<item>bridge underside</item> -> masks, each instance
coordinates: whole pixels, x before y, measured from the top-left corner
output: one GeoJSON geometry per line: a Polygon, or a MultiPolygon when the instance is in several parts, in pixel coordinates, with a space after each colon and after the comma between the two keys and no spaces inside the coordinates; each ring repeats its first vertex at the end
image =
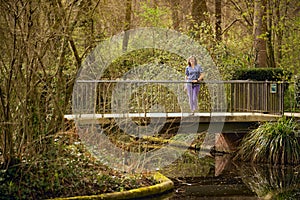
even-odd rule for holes
{"type": "Polygon", "coordinates": [[[158,124],[162,122],[163,126],[157,134],[176,134],[179,127],[183,128],[187,127],[188,128],[196,123],[198,127],[198,133],[207,132],[209,129],[211,133],[216,133],[216,142],[215,147],[218,152],[231,152],[235,151],[241,139],[250,131],[258,127],[259,123],[269,121],[275,121],[283,115],[278,115],[270,114],[241,112],[237,113],[221,112],[216,112],[214,113],[194,113],[194,116],[189,113],[131,113],[121,114],[117,113],[111,114],[97,114],[65,115],[65,119],[72,120],[81,124],[99,124],[103,127],[113,125],[121,121],[125,123],[132,122],[139,126],[146,126],[150,124],[152,120],[158,120],[158,124]]]}
{"type": "Polygon", "coordinates": [[[172,132],[176,134],[177,129],[179,126],[184,127],[189,127],[193,124],[198,126],[198,133],[204,132],[210,129],[210,132],[230,134],[230,133],[239,134],[243,134],[248,132],[257,126],[259,122],[274,121],[278,119],[282,115],[276,115],[257,113],[237,113],[220,112],[216,113],[195,113],[192,116],[191,113],[138,113],[116,114],[97,114],[65,115],[65,119],[70,120],[75,120],[75,122],[79,122],[81,124],[99,124],[103,126],[109,126],[120,122],[125,123],[130,123],[134,122],[137,126],[148,126],[153,120],[159,127],[162,123],[164,127],[160,129],[160,133],[165,133],[170,132],[172,135],[172,132]]]}

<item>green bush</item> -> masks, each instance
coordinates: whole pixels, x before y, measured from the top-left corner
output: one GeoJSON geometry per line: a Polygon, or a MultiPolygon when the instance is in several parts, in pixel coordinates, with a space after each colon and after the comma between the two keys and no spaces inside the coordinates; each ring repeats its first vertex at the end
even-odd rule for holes
{"type": "Polygon", "coordinates": [[[268,122],[261,125],[257,128],[244,137],[238,149],[237,154],[235,158],[243,161],[247,161],[259,163],[284,164],[300,164],[300,155],[299,132],[299,124],[292,118],[281,117],[277,122],[268,122]]]}
{"type": "Polygon", "coordinates": [[[287,112],[300,112],[300,95],[299,97],[300,93],[297,93],[297,89],[294,87],[297,85],[293,84],[289,84],[285,91],[284,100],[284,111],[287,112]]]}
{"type": "Polygon", "coordinates": [[[266,81],[264,80],[273,81],[277,81],[290,80],[292,75],[291,73],[280,68],[242,68],[244,69],[239,69],[235,70],[234,74],[232,75],[232,79],[235,80],[247,80],[266,81]]]}

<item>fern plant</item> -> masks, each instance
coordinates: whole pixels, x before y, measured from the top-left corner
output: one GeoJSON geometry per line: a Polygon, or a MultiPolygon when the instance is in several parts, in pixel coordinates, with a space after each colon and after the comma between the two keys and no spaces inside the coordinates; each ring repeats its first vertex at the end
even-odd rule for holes
{"type": "Polygon", "coordinates": [[[274,122],[268,122],[261,125],[256,129],[254,130],[248,135],[243,138],[237,152],[236,159],[241,159],[239,160],[260,163],[283,164],[300,164],[300,153],[299,130],[299,126],[296,120],[292,118],[282,117],[278,121],[274,122]]]}

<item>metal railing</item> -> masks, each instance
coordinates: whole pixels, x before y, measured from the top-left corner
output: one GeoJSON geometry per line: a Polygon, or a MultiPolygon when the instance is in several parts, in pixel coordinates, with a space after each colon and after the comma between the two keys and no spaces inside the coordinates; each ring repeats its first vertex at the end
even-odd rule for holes
{"type": "MultiPolygon", "coordinates": [[[[151,80],[147,81],[133,80],[80,80],[75,83],[73,95],[73,113],[94,113],[98,114],[117,113],[157,113],[190,112],[187,93],[185,89],[187,82],[181,81],[157,81],[151,80]]],[[[284,107],[284,89],[285,83],[281,82],[259,81],[206,81],[200,83],[199,105],[198,103],[199,108],[198,112],[254,112],[276,114],[282,114],[284,107]]]]}

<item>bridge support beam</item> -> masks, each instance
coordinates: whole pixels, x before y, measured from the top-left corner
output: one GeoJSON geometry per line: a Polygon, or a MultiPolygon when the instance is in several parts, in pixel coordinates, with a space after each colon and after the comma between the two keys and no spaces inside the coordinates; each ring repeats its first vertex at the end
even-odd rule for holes
{"type": "Polygon", "coordinates": [[[216,135],[215,149],[218,153],[219,152],[231,153],[236,151],[239,144],[242,138],[244,137],[245,133],[221,133],[216,135]]]}

